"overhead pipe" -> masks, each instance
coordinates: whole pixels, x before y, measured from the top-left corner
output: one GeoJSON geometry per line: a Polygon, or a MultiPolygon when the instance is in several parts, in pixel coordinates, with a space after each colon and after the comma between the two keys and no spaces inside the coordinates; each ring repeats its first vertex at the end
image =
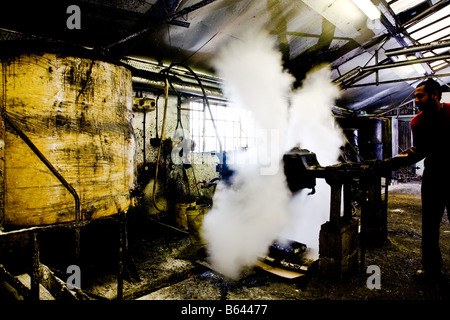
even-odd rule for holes
{"type": "MultiPolygon", "coordinates": [[[[171,22],[175,19],[179,17],[187,14],[209,4],[217,0],[204,0],[191,6],[181,10],[179,12],[175,13],[160,21],[160,25],[171,22]]],[[[101,50],[110,50],[111,48],[129,41],[134,39],[148,32],[157,25],[153,24],[146,27],[124,38],[105,47],[101,50]]]]}
{"type": "Polygon", "coordinates": [[[359,66],[349,71],[343,75],[333,81],[333,82],[338,83],[342,83],[348,79],[352,78],[357,75],[361,73],[363,68],[359,66]]]}
{"type": "Polygon", "coordinates": [[[391,56],[400,55],[404,55],[417,52],[437,49],[439,48],[450,47],[450,40],[443,40],[441,41],[435,41],[427,44],[415,46],[410,46],[402,48],[396,49],[387,50],[385,51],[385,55],[389,57],[391,56]]]}
{"type": "Polygon", "coordinates": [[[183,71],[175,66],[171,66],[170,69],[171,73],[164,76],[160,73],[169,67],[157,65],[149,61],[141,61],[128,57],[125,58],[120,60],[120,62],[126,64],[128,68],[132,70],[133,78],[133,83],[141,83],[145,85],[159,89],[163,91],[165,86],[165,77],[168,77],[170,82],[177,91],[197,96],[204,96],[205,93],[208,93],[208,98],[223,99],[223,94],[221,90],[221,80],[212,76],[195,74],[191,71],[187,72],[183,71]],[[199,84],[200,79],[205,91],[204,93],[199,84]]]}
{"type": "Polygon", "coordinates": [[[394,63],[377,65],[375,66],[371,66],[362,68],[364,72],[365,71],[374,71],[378,70],[391,68],[405,66],[420,63],[424,63],[436,61],[441,60],[445,60],[450,59],[450,55],[446,54],[448,55],[438,55],[433,57],[419,58],[413,60],[399,61],[394,63]]]}
{"type": "Polygon", "coordinates": [[[433,57],[419,58],[412,60],[400,61],[392,63],[373,65],[375,66],[361,67],[357,67],[348,72],[342,76],[338,78],[333,81],[335,83],[341,84],[345,82],[350,80],[354,80],[356,76],[369,72],[369,73],[379,71],[377,70],[399,67],[421,63],[434,62],[432,61],[445,60],[450,59],[450,55],[438,55],[433,57]]]}
{"type": "Polygon", "coordinates": [[[367,83],[359,84],[354,84],[350,86],[352,87],[359,87],[370,86],[374,85],[383,84],[398,83],[408,81],[413,81],[431,78],[448,77],[450,77],[450,73],[446,73],[444,74],[436,74],[423,76],[413,77],[398,79],[388,80],[376,82],[367,83]]]}

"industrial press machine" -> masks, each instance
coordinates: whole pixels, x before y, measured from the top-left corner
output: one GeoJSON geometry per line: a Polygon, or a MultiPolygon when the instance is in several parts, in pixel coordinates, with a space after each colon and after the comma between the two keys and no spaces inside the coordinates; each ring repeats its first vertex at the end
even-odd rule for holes
{"type": "Polygon", "coordinates": [[[331,189],[330,213],[329,220],[321,226],[319,238],[319,268],[322,275],[328,278],[342,279],[358,270],[358,262],[363,269],[366,248],[384,244],[387,239],[387,203],[388,195],[386,182],[384,198],[382,196],[382,179],[383,173],[379,165],[381,160],[374,160],[359,162],[342,163],[326,167],[322,167],[317,160],[315,153],[305,149],[295,148],[285,154],[283,158],[284,164],[284,170],[290,190],[295,193],[303,189],[311,189],[310,195],[313,196],[316,184],[316,179],[321,178],[325,180],[331,189]],[[355,205],[361,210],[359,215],[354,212],[355,205]],[[360,247],[360,258],[358,254],[358,247],[360,247]]]}

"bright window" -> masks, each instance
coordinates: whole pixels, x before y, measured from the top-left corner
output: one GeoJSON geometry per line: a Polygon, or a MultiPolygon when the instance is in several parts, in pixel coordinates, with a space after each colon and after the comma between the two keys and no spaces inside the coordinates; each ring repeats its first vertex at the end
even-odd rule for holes
{"type": "Polygon", "coordinates": [[[397,14],[413,7],[425,1],[426,0],[392,0],[387,2],[395,13],[397,14]]]}
{"type": "Polygon", "coordinates": [[[190,110],[190,129],[191,139],[196,142],[194,152],[205,152],[220,151],[220,142],[222,147],[222,151],[227,151],[239,149],[245,149],[254,147],[255,143],[254,126],[254,119],[251,112],[231,107],[224,104],[210,103],[212,117],[206,104],[201,100],[191,102],[190,110]],[[217,130],[217,135],[214,127],[214,123],[217,130]]]}

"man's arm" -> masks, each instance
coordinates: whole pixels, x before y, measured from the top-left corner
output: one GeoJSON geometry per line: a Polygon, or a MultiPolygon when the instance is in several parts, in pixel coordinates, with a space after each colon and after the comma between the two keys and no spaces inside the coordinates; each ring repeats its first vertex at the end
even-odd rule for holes
{"type": "Polygon", "coordinates": [[[388,166],[390,170],[394,170],[400,168],[400,167],[409,166],[414,164],[425,158],[424,154],[418,151],[417,147],[414,146],[409,149],[401,153],[394,157],[384,160],[386,166],[387,165],[388,166]]]}
{"type": "Polygon", "coordinates": [[[411,127],[413,143],[413,146],[405,151],[391,158],[389,158],[383,161],[385,167],[390,170],[395,170],[401,167],[410,166],[416,163],[425,158],[426,143],[423,125],[423,120],[419,113],[419,115],[413,118],[411,122],[411,127]]]}

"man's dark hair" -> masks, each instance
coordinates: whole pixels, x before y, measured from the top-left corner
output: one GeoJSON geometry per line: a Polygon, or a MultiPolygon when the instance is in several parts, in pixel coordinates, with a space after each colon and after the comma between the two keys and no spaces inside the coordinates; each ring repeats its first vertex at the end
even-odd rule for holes
{"type": "Polygon", "coordinates": [[[442,89],[438,82],[430,78],[420,83],[417,87],[417,88],[421,86],[425,86],[424,90],[429,94],[433,94],[436,90],[438,93],[438,99],[440,100],[442,97],[442,89]]]}

